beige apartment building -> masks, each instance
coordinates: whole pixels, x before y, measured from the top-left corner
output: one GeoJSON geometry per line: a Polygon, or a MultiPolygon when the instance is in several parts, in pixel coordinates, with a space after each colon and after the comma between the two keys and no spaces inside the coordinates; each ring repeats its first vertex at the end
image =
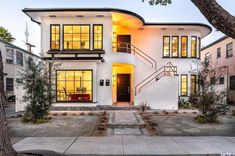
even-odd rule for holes
{"type": "Polygon", "coordinates": [[[220,78],[215,80],[214,78],[211,78],[211,83],[215,84],[215,86],[221,90],[227,91],[229,99],[235,102],[235,39],[230,38],[226,36],[223,37],[206,46],[202,48],[201,55],[201,60],[206,62],[207,64],[212,66],[214,68],[218,69],[222,71],[220,78]]]}

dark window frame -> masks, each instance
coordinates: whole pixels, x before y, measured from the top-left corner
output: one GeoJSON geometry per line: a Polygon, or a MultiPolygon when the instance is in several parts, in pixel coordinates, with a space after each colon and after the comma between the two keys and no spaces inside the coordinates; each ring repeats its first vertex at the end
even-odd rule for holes
{"type": "Polygon", "coordinates": [[[230,82],[229,86],[230,90],[235,90],[235,75],[231,75],[233,76],[230,76],[230,82]]]}
{"type": "Polygon", "coordinates": [[[229,42],[231,43],[226,44],[226,58],[234,57],[233,56],[233,42],[229,42]],[[232,52],[232,54],[230,55],[228,55],[228,52],[231,50],[232,52]],[[231,49],[230,49],[228,49],[228,46],[231,45],[231,49]]]}
{"type": "Polygon", "coordinates": [[[181,37],[181,41],[180,39],[181,43],[180,42],[181,45],[181,58],[187,58],[188,56],[188,36],[182,36],[181,37]],[[182,56],[182,55],[183,47],[182,49],[183,45],[182,47],[183,43],[182,45],[182,39],[185,37],[186,39],[186,56],[182,56]]]}
{"type": "Polygon", "coordinates": [[[56,102],[59,103],[89,103],[93,102],[94,96],[93,98],[94,94],[93,82],[94,84],[93,80],[94,82],[93,75],[93,70],[91,69],[60,69],[56,70],[56,77],[55,81],[56,80],[55,84],[56,86],[55,85],[56,93],[56,102]],[[57,72],[60,71],[91,71],[91,88],[92,86],[91,91],[92,96],[91,94],[91,100],[89,101],[68,101],[64,100],[66,101],[58,100],[57,97],[57,72]]]}
{"type": "Polygon", "coordinates": [[[181,74],[180,83],[181,81],[180,86],[181,84],[180,88],[180,92],[182,97],[187,97],[188,95],[188,75],[186,74],[181,74]],[[186,76],[186,95],[183,95],[182,92],[182,77],[185,76],[186,76]]]}
{"type": "Polygon", "coordinates": [[[220,77],[219,80],[219,84],[224,84],[224,79],[225,81],[224,77],[220,77]]]}
{"type": "Polygon", "coordinates": [[[61,42],[60,44],[61,40],[61,29],[60,24],[50,24],[50,50],[60,50],[60,48],[61,42]],[[55,33],[54,35],[59,34],[59,48],[58,49],[56,48],[52,48],[52,43],[51,45],[52,41],[52,27],[54,26],[58,26],[59,28],[59,33],[55,33]]]}
{"type": "MultiPolygon", "coordinates": [[[[93,31],[92,29],[93,33],[93,43],[92,41],[93,44],[93,50],[103,50],[103,41],[104,37],[103,39],[104,33],[103,32],[104,28],[103,30],[103,24],[93,24],[93,31]],[[94,42],[95,44],[95,31],[94,30],[95,26],[102,26],[102,38],[101,43],[102,47],[100,49],[94,48],[95,47],[94,42]]],[[[98,41],[97,40],[97,42],[98,42],[98,41]]]]}
{"type": "Polygon", "coordinates": [[[191,95],[195,95],[197,90],[197,75],[193,74],[191,74],[190,77],[190,93],[191,95]],[[192,77],[194,77],[195,82],[194,83],[194,90],[192,90],[192,77]]]}
{"type": "Polygon", "coordinates": [[[14,78],[6,78],[6,91],[14,91],[14,78]],[[10,82],[13,82],[9,84],[9,80],[10,80],[10,82]]]}
{"type": "Polygon", "coordinates": [[[172,58],[178,58],[179,56],[179,49],[180,51],[179,46],[179,36],[172,36],[172,38],[171,42],[172,40],[171,45],[171,54],[172,58]],[[173,39],[176,38],[177,38],[177,56],[173,56],[173,39]]]}
{"type": "Polygon", "coordinates": [[[221,47],[219,47],[218,49],[217,47],[216,54],[217,58],[221,58],[221,47]],[[218,56],[218,54],[219,54],[219,55],[218,56]]]}
{"type": "Polygon", "coordinates": [[[198,52],[197,46],[197,41],[198,43],[197,38],[197,36],[191,36],[191,58],[197,58],[197,50],[198,52]],[[195,40],[195,48],[194,46],[195,50],[195,56],[192,56],[192,41],[193,37],[195,40]]]}
{"type": "Polygon", "coordinates": [[[170,58],[171,49],[170,45],[171,43],[170,36],[163,36],[163,58],[170,58]],[[164,42],[166,37],[167,38],[169,39],[168,47],[169,45],[169,56],[165,56],[164,45],[165,47],[165,42],[164,42]]]}
{"type": "Polygon", "coordinates": [[[23,53],[18,51],[16,51],[16,64],[22,66],[24,65],[23,60],[24,60],[23,57],[23,53]],[[19,57],[20,59],[20,63],[17,61],[19,61],[19,57]],[[19,56],[20,54],[20,57],[19,56]]]}
{"type": "MultiPolygon", "coordinates": [[[[87,50],[91,50],[91,24],[63,24],[62,27],[62,37],[63,35],[62,40],[63,38],[62,43],[63,41],[62,46],[63,44],[62,49],[65,51],[78,51],[87,50]],[[86,49],[87,48],[81,49],[82,48],[78,49],[65,49],[64,44],[64,26],[89,26],[89,47],[86,49]]],[[[80,34],[81,36],[81,33],[80,34]]]]}

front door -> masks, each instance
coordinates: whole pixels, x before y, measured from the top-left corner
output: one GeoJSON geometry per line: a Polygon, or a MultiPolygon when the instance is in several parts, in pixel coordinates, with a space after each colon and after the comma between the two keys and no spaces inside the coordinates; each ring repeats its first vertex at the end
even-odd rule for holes
{"type": "Polygon", "coordinates": [[[130,102],[130,74],[117,74],[117,102],[130,102]]]}
{"type": "Polygon", "coordinates": [[[131,48],[130,50],[131,46],[130,48],[131,40],[131,35],[117,35],[117,52],[122,52],[131,53],[131,48]]]}

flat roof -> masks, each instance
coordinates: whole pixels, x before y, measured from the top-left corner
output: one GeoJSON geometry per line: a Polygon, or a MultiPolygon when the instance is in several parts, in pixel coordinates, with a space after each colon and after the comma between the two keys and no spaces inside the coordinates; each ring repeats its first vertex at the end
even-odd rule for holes
{"type": "Polygon", "coordinates": [[[22,10],[26,15],[30,17],[32,21],[37,23],[41,25],[40,21],[36,20],[31,13],[51,12],[90,12],[110,12],[127,14],[133,16],[138,19],[142,22],[143,26],[196,26],[201,27],[207,29],[207,30],[204,36],[205,36],[211,33],[212,29],[209,25],[201,23],[193,23],[185,22],[167,23],[160,23],[162,22],[156,23],[150,22],[146,22],[143,17],[134,12],[128,10],[113,8],[26,8],[22,9],[22,10]]]}

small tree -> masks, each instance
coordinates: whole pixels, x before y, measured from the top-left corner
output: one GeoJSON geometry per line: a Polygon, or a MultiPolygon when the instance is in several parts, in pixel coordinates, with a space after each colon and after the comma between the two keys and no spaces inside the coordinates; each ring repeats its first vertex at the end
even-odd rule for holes
{"type": "Polygon", "coordinates": [[[29,57],[25,62],[26,66],[24,70],[23,71],[19,73],[20,77],[17,81],[19,85],[22,85],[24,90],[26,91],[24,96],[23,97],[23,102],[27,102],[26,111],[26,112],[23,118],[34,123],[38,121],[40,119],[44,119],[45,115],[47,115],[51,103],[54,97],[51,93],[51,87],[52,87],[50,79],[50,72],[46,66],[46,64],[41,61],[37,61],[29,57]]]}
{"type": "Polygon", "coordinates": [[[200,75],[199,78],[198,85],[200,85],[200,89],[196,94],[192,96],[190,100],[195,102],[196,106],[198,107],[201,114],[196,117],[196,120],[201,123],[213,122],[217,122],[218,115],[226,113],[228,111],[229,107],[228,108],[226,97],[227,99],[227,93],[224,91],[217,91],[214,87],[214,83],[218,81],[221,76],[223,75],[223,71],[221,71],[221,68],[213,68],[209,65],[204,63],[202,63],[202,69],[199,75],[200,75]],[[214,81],[215,82],[210,82],[212,81],[210,80],[214,81]]]}

